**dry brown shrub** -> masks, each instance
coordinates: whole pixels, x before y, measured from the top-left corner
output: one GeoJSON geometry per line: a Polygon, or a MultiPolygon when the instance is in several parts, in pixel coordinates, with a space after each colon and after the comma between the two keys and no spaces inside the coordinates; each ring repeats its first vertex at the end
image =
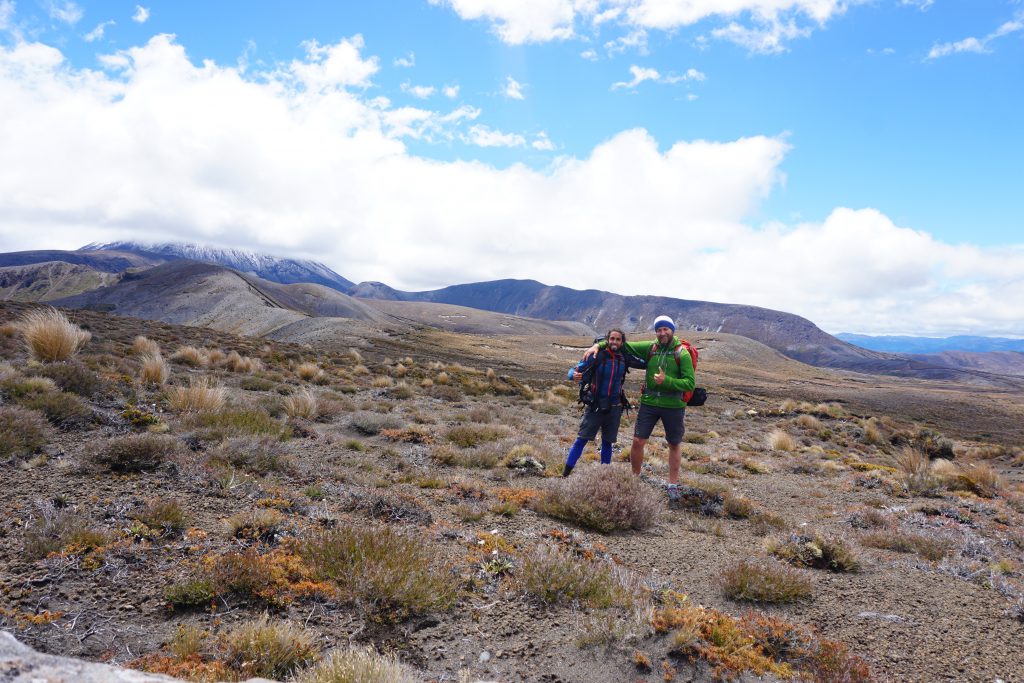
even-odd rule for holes
{"type": "Polygon", "coordinates": [[[902,448],[887,459],[891,466],[897,470],[896,477],[900,484],[912,495],[933,495],[940,488],[940,481],[931,470],[931,463],[928,456],[923,450],[909,446],[902,448]]]}
{"type": "Polygon", "coordinates": [[[860,539],[861,544],[870,547],[890,550],[902,553],[914,553],[929,561],[939,561],[947,554],[951,547],[951,543],[946,539],[928,536],[924,534],[911,534],[887,531],[864,534],[860,539]]]}
{"type": "Polygon", "coordinates": [[[0,458],[28,456],[39,450],[47,441],[50,434],[50,429],[45,419],[39,412],[14,405],[0,405],[0,458]]]}
{"type": "Polygon", "coordinates": [[[835,572],[854,572],[860,570],[860,562],[843,540],[837,537],[824,536],[817,534],[798,534],[794,533],[783,539],[770,539],[766,544],[768,552],[779,558],[797,566],[818,569],[824,569],[835,572]]]}
{"type": "Polygon", "coordinates": [[[440,372],[435,376],[434,381],[438,384],[444,385],[450,383],[451,379],[450,375],[446,372],[440,372]]]}
{"type": "Polygon", "coordinates": [[[136,472],[152,470],[173,459],[183,452],[182,444],[172,436],[146,433],[147,434],[135,434],[111,439],[93,455],[96,462],[118,472],[136,472]]]}
{"type": "Polygon", "coordinates": [[[25,340],[27,348],[32,358],[45,362],[55,362],[67,360],[77,353],[91,338],[91,333],[80,328],[69,320],[63,313],[53,308],[31,310],[21,317],[17,324],[25,340]]]}
{"type": "Polygon", "coordinates": [[[723,572],[721,580],[723,590],[726,596],[734,600],[764,603],[789,603],[810,597],[813,591],[810,579],[801,571],[775,563],[756,564],[748,561],[740,561],[723,572]]]}
{"type": "Polygon", "coordinates": [[[394,654],[380,654],[370,645],[364,647],[347,647],[333,651],[312,668],[302,673],[295,679],[297,683],[417,683],[421,680],[416,671],[401,663],[394,654]]]}
{"type": "MultiPolygon", "coordinates": [[[[968,491],[984,498],[992,498],[998,495],[1005,487],[1005,482],[1002,476],[988,463],[978,462],[977,463],[959,464],[950,467],[942,467],[940,471],[947,471],[952,470],[953,474],[944,476],[943,481],[946,487],[955,490],[968,491]]],[[[933,470],[938,470],[939,468],[933,466],[933,470]]],[[[940,462],[947,461],[936,461],[936,465],[940,462]]]]}
{"type": "Polygon", "coordinates": [[[785,413],[795,412],[798,410],[799,406],[798,402],[793,399],[786,399],[780,406],[779,411],[785,413]]]}
{"type": "Polygon", "coordinates": [[[257,677],[281,680],[291,677],[295,672],[313,662],[317,653],[313,634],[287,621],[271,621],[264,615],[258,619],[242,623],[234,627],[220,638],[227,664],[242,677],[257,677]]]}
{"type": "Polygon", "coordinates": [[[376,388],[384,388],[389,387],[394,383],[391,377],[385,375],[381,375],[376,377],[372,380],[371,385],[376,388]]]}
{"type": "Polygon", "coordinates": [[[615,578],[609,565],[605,563],[583,559],[549,544],[541,544],[525,554],[517,579],[519,585],[525,594],[546,604],[573,604],[596,608],[608,608],[622,599],[622,588],[615,578]]]}
{"type": "Polygon", "coordinates": [[[171,391],[169,398],[169,405],[172,411],[180,413],[211,412],[220,410],[225,405],[226,391],[225,387],[215,384],[211,378],[204,376],[192,379],[188,387],[174,387],[171,391]]]}
{"type": "Polygon", "coordinates": [[[616,529],[648,529],[656,523],[663,507],[660,499],[653,490],[622,467],[608,466],[587,467],[574,476],[559,480],[537,504],[538,511],[553,517],[571,522],[583,527],[606,533],[616,529]]]}
{"type": "Polygon", "coordinates": [[[453,576],[437,551],[420,536],[398,532],[387,526],[366,525],[358,527],[344,526],[310,535],[300,544],[299,553],[317,578],[335,582],[342,594],[379,619],[386,621],[400,621],[411,615],[451,608],[457,596],[457,577],[453,576]]]}

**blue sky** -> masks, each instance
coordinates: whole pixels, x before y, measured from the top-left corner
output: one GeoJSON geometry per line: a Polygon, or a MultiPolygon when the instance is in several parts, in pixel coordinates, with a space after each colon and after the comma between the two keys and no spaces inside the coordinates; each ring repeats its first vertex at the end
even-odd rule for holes
{"type": "Polygon", "coordinates": [[[411,290],[502,277],[535,278],[552,284],[762,305],[805,315],[830,331],[925,334],[967,333],[1024,336],[1024,157],[1024,4],[1018,0],[729,0],[408,0],[365,3],[98,2],[57,0],[0,0],[0,117],[0,225],[0,249],[68,248],[103,239],[185,240],[317,258],[352,280],[376,279],[411,290]],[[618,243],[625,234],[638,244],[604,267],[594,269],[586,245],[618,243]]]}

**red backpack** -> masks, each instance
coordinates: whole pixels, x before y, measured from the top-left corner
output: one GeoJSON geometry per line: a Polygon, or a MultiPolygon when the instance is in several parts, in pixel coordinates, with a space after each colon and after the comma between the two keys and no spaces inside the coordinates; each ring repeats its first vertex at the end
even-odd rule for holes
{"type": "MultiPolygon", "coordinates": [[[[679,344],[674,347],[673,354],[681,374],[681,349],[685,348],[689,353],[694,371],[696,370],[698,359],[698,350],[686,340],[679,340],[679,344]]],[[[693,397],[695,391],[683,392],[682,401],[688,405],[693,397]]],[[[648,362],[657,350],[658,341],[653,341],[647,355],[648,362]]]]}

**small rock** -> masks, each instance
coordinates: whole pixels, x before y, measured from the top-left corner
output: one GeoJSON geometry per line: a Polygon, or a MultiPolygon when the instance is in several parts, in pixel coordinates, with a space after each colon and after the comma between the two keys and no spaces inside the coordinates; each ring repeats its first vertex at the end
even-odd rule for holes
{"type": "Polygon", "coordinates": [[[481,652],[478,659],[480,663],[488,663],[491,658],[490,652],[486,651],[481,652]]]}

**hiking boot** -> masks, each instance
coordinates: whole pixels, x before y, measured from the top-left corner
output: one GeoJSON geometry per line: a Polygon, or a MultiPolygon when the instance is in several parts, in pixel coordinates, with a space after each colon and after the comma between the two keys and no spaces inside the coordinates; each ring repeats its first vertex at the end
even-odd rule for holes
{"type": "Polygon", "coordinates": [[[677,484],[667,484],[666,489],[667,495],[670,502],[678,502],[681,497],[677,484]]]}

